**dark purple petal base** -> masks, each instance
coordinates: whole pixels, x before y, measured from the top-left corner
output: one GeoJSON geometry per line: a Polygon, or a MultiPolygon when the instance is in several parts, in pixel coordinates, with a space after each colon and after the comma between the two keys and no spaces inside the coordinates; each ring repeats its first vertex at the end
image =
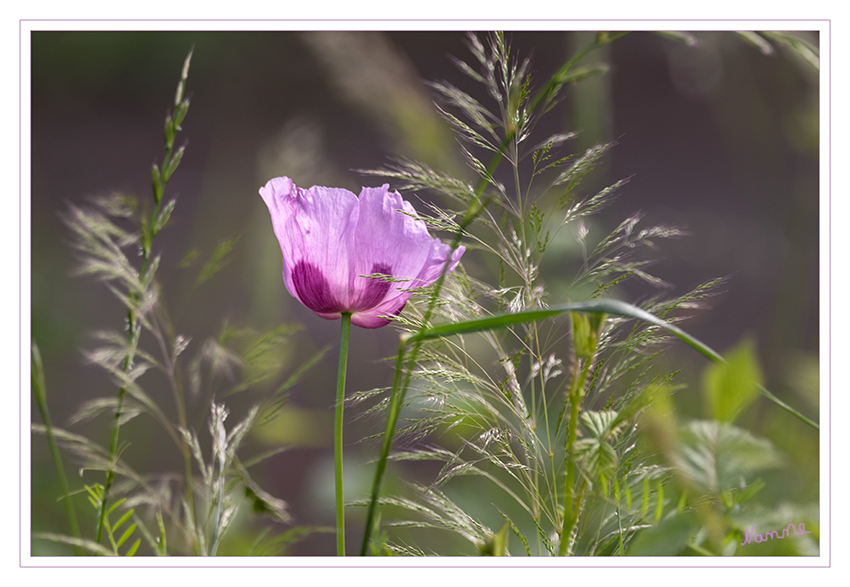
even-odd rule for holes
{"type": "Polygon", "coordinates": [[[342,305],[332,295],[328,281],[318,267],[305,261],[299,261],[292,269],[292,281],[299,298],[304,305],[311,310],[318,313],[330,314],[339,312],[343,310],[342,305]]]}
{"type": "MultiPolygon", "coordinates": [[[[368,278],[368,282],[365,289],[361,294],[359,298],[352,306],[351,310],[355,312],[360,311],[367,311],[375,307],[381,303],[391,287],[391,282],[383,280],[379,278],[368,278]]],[[[388,276],[392,276],[392,270],[390,266],[380,263],[375,263],[371,269],[371,274],[380,274],[388,276]]]]}

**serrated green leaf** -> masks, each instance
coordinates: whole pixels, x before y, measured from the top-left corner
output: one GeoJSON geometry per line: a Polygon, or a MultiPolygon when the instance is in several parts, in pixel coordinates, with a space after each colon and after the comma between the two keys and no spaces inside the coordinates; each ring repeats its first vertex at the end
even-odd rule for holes
{"type": "Polygon", "coordinates": [[[724,422],[714,421],[692,421],[683,429],[680,438],[682,445],[676,460],[676,466],[689,482],[704,491],[719,496],[722,491],[741,487],[757,471],[776,466],[782,461],[770,441],[755,438],[747,431],[724,422]]]}
{"type": "Polygon", "coordinates": [[[581,416],[582,422],[592,435],[597,439],[604,440],[612,431],[615,425],[618,421],[618,414],[615,410],[599,411],[586,410],[581,416]]]}
{"type": "Polygon", "coordinates": [[[573,447],[576,457],[579,461],[593,478],[598,478],[615,470],[617,466],[617,458],[616,451],[607,442],[594,438],[577,440],[573,447]]]}

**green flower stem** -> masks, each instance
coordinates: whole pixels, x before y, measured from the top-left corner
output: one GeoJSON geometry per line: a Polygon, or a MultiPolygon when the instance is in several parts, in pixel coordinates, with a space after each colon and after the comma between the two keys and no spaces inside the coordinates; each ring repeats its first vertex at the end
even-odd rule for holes
{"type": "Polygon", "coordinates": [[[335,487],[337,538],[337,556],[345,556],[344,509],[343,480],[343,413],[346,377],[351,316],[349,312],[343,312],[341,319],[340,350],[339,359],[336,399],[334,433],[335,471],[335,487]]]}
{"type": "MultiPolygon", "coordinates": [[[[40,414],[45,427],[46,435],[54,467],[58,476],[73,537],[79,540],[81,536],[74,507],[70,497],[70,492],[61,457],[54,435],[46,401],[46,389],[42,362],[38,346],[33,341],[31,360],[32,364],[31,377],[33,391],[40,414]]],[[[84,553],[80,545],[75,545],[75,553],[81,557],[84,553]]]]}

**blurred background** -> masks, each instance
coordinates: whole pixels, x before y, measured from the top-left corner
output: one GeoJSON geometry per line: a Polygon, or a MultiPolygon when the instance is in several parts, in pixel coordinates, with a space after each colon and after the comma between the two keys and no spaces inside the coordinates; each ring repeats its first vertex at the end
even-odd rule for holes
{"type": "MultiPolygon", "coordinates": [[[[93,330],[121,328],[126,312],[105,288],[89,279],[71,277],[76,260],[59,213],[94,196],[117,190],[150,198],[150,169],[163,155],[162,128],[186,54],[194,49],[187,87],[192,104],[182,130],[189,146],[165,194],[178,196],[172,223],[156,238],[155,249],[164,255],[158,275],[176,331],[191,336],[190,357],[205,338],[219,335],[223,324],[263,331],[285,323],[302,326],[280,350],[278,378],[227,401],[235,424],[251,404],[328,346],[326,354],[291,390],[291,399],[276,422],[258,429],[248,439],[247,455],[288,445],[253,473],[263,489],[287,502],[298,525],[333,526],[332,410],[339,322],[322,321],[288,295],[282,282],[280,251],[258,189],[272,177],[288,175],[300,186],[339,186],[354,192],[383,180],[358,174],[403,156],[472,180],[454,136],[434,108],[428,81],[449,81],[486,103],[488,96],[452,63],[451,56],[470,59],[463,32],[37,32],[32,34],[32,336],[41,348],[53,423],[108,446],[108,419],[70,425],[69,417],[83,401],[116,393],[101,370],[84,363],[81,350],[94,348],[93,330]],[[195,285],[202,265],[223,241],[236,242],[225,266],[207,282],[195,285]]],[[[586,194],[624,178],[630,178],[618,200],[596,217],[587,240],[599,239],[636,211],[642,211],[647,224],[672,224],[691,233],[678,241],[659,242],[653,273],[674,285],[665,295],[679,295],[715,277],[730,277],[710,305],[683,324],[688,331],[723,353],[747,338],[755,344],[768,388],[816,421],[818,405],[818,161],[818,71],[782,46],[770,55],[728,31],[695,33],[695,47],[657,34],[637,31],[587,58],[610,66],[607,74],[576,85],[538,127],[539,140],[559,131],[578,131],[573,153],[601,142],[617,141],[603,165],[580,189],[586,194]]],[[[787,458],[788,467],[767,474],[765,492],[769,499],[817,503],[817,435],[767,402],[759,401],[740,418],[739,425],[770,439],[787,458]]],[[[347,390],[366,390],[391,384],[392,366],[381,360],[397,350],[397,331],[353,329],[347,390]]],[[[517,32],[507,35],[517,56],[532,58],[532,88],[539,88],[594,33],[582,32],[517,32]]],[[[33,530],[69,532],[44,437],[32,436],[33,530]]],[[[150,421],[138,417],[122,428],[122,438],[132,442],[123,455],[138,471],[181,471],[181,459],[150,421]]],[[[346,499],[367,496],[377,445],[355,441],[382,429],[382,420],[349,421],[346,426],[346,499]]],[[[676,395],[677,410],[692,418],[705,416],[699,378],[706,365],[701,357],[674,344],[670,356],[689,389],[676,395]]],[[[241,513],[219,553],[243,553],[266,522],[241,513]]],[[[289,554],[333,554],[333,534],[315,534],[290,547],[289,554]]],[[[545,266],[543,277],[553,283],[575,273],[580,256],[545,266]]],[[[658,293],[643,284],[627,281],[615,295],[633,303],[658,293]]],[[[78,474],[78,464],[64,455],[72,487],[103,481],[98,473],[78,474]]],[[[363,513],[354,508],[348,514],[350,550],[359,543],[363,513]]],[[[468,271],[483,279],[498,279],[472,254],[463,260],[468,271]]],[[[427,202],[448,206],[430,193],[403,193],[422,212],[427,202]]],[[[81,496],[77,508],[84,534],[92,532],[94,518],[81,496]]],[[[71,553],[58,546],[35,540],[33,554],[71,553]]],[[[168,391],[155,391],[155,377],[148,391],[165,405],[172,405],[168,391]]],[[[817,33],[798,33],[817,46],[817,33]]]]}

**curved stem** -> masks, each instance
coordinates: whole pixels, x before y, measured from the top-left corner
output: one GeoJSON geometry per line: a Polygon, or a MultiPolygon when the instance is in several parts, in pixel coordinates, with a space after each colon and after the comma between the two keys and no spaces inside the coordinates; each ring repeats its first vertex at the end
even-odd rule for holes
{"type": "Polygon", "coordinates": [[[340,352],[339,356],[335,414],[334,435],[335,470],[335,487],[337,538],[337,556],[345,556],[344,517],[343,472],[342,454],[343,450],[343,409],[345,390],[351,314],[343,312],[340,339],[340,352]]]}

